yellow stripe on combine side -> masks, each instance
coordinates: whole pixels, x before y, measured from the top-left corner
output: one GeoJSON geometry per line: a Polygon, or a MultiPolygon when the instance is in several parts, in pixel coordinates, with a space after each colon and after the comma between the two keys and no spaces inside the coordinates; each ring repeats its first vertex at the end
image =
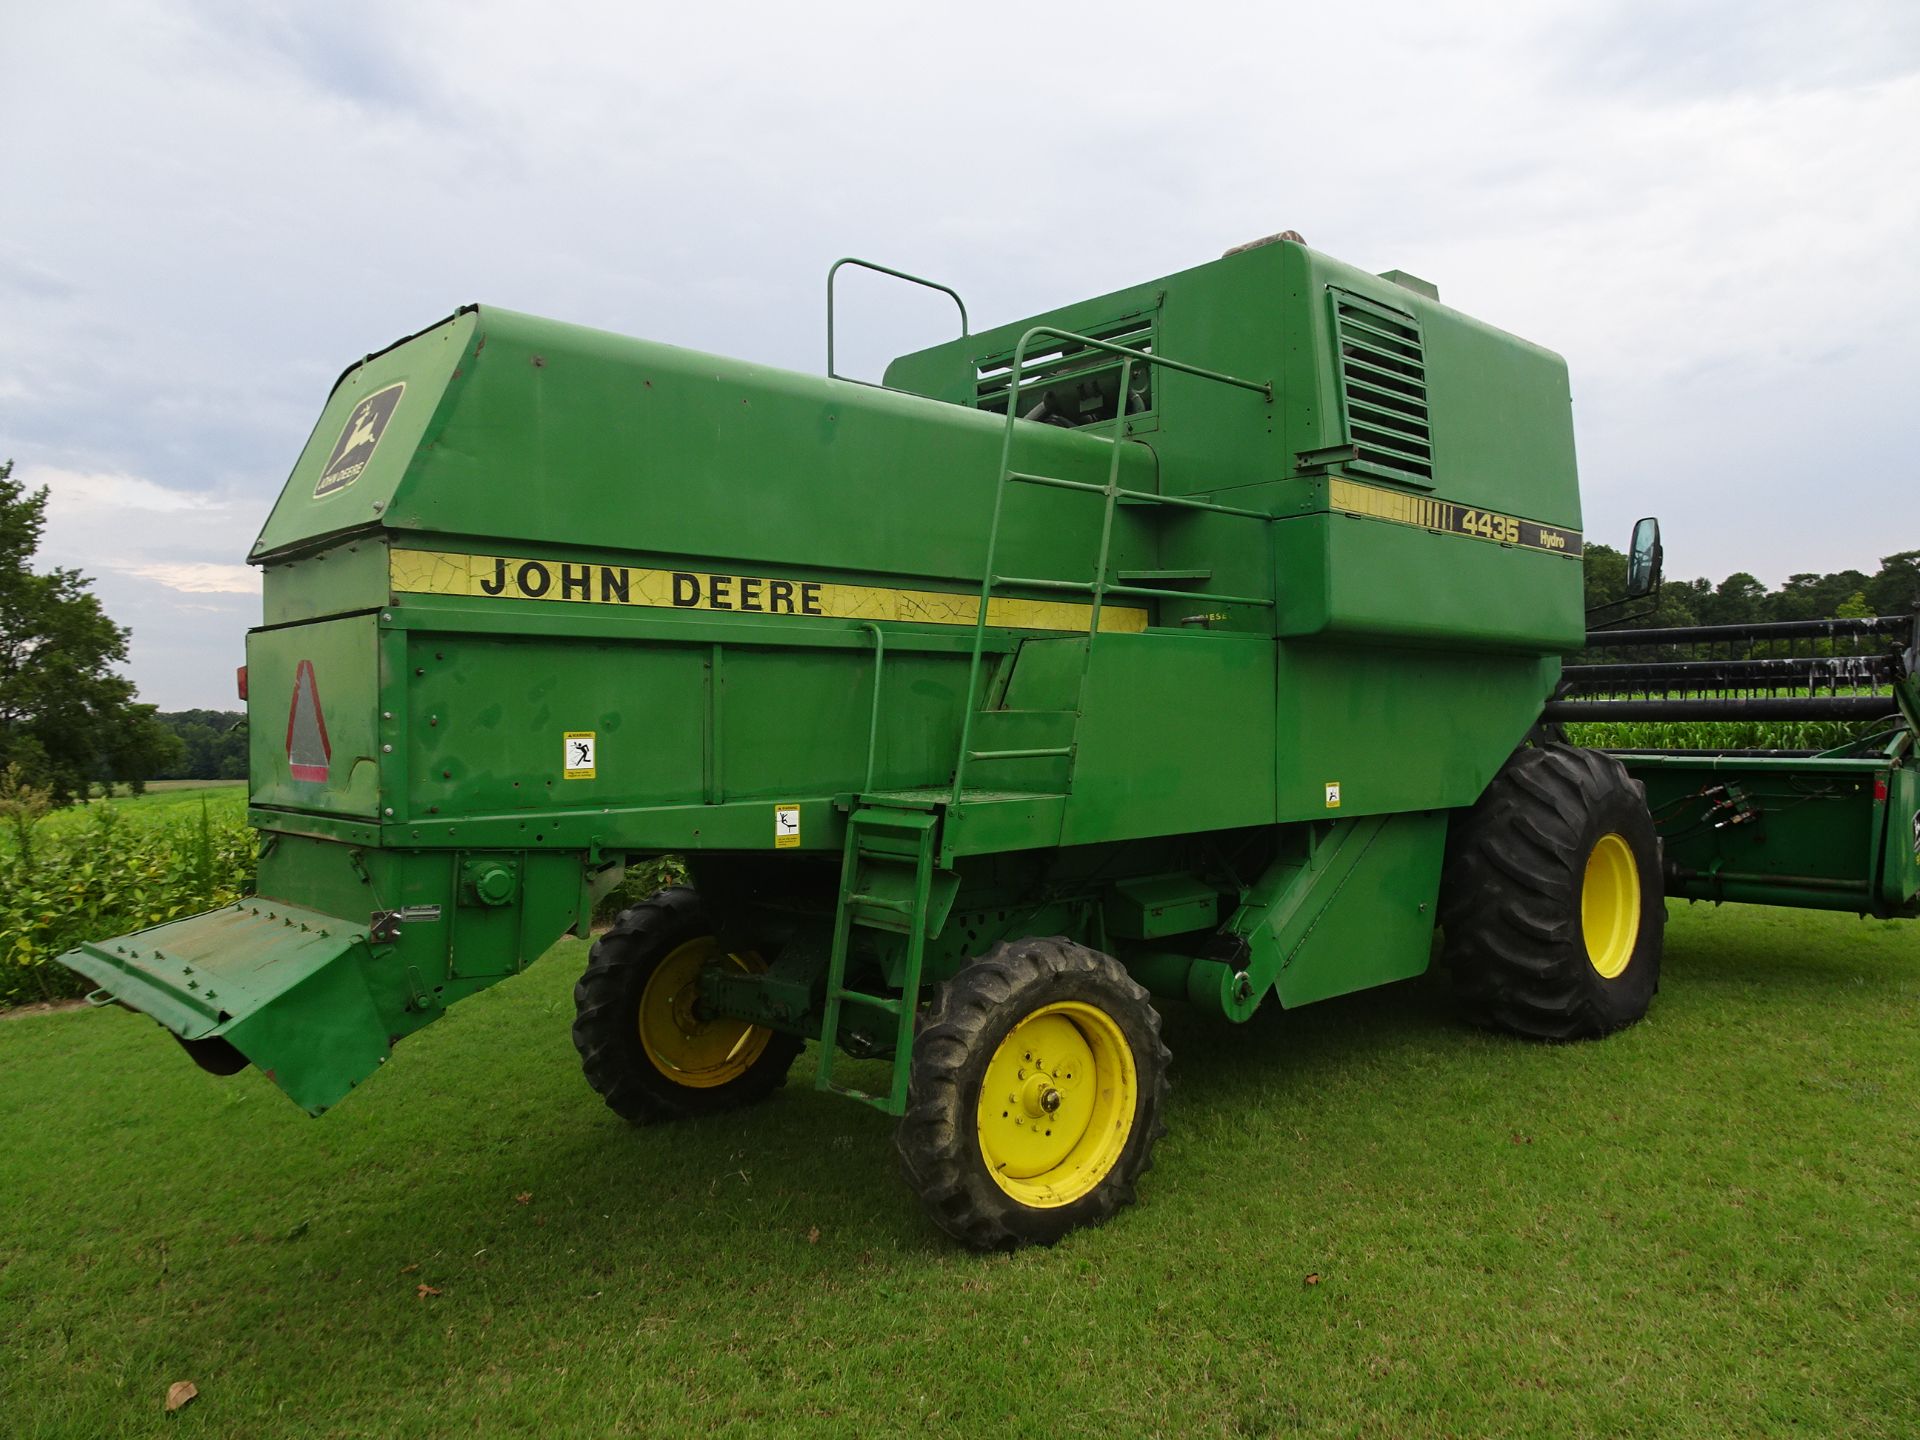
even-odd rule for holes
{"type": "MultiPolygon", "coordinates": [[[[978,617],[978,595],[874,587],[737,574],[654,569],[590,562],[569,562],[394,548],[390,552],[390,588],[397,593],[450,595],[617,605],[791,617],[812,617],[972,626],[978,617]]],[[[989,602],[988,623],[998,627],[1085,633],[1093,613],[1089,604],[996,597],[989,602]]],[[[1135,633],[1145,630],[1149,617],[1143,608],[1103,605],[1101,631],[1135,633]]]]}

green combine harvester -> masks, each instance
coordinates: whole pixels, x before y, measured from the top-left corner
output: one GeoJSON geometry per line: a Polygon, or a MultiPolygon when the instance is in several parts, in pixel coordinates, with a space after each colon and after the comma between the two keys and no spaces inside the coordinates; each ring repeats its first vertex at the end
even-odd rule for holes
{"type": "MultiPolygon", "coordinates": [[[[1658,987],[1665,895],[1913,916],[1920,907],[1920,784],[1913,762],[1920,642],[1911,616],[1707,632],[1588,631],[1569,378],[1559,357],[1445,307],[1425,281],[1343,266],[1286,233],[1181,273],[976,334],[897,358],[879,386],[837,377],[815,378],[477,306],[361,361],[341,376],[255,547],[266,612],[245,656],[259,893],[222,910],[75,949],[63,960],[223,1074],[253,1064],[316,1116],[382,1066],[397,1041],[542,955],[641,859],[680,855],[693,881],[633,905],[592,947],[572,1028],[590,1086],[636,1123],[697,1116],[768,1099],[814,1040],[809,1081],[895,1115],[903,1170],[939,1228],[981,1249],[1051,1241],[1128,1203],[1165,1123],[1169,1059],[1156,1007],[1172,1000],[1230,1023],[1422,974],[1436,935],[1472,1019],[1542,1040],[1601,1036],[1641,1017],[1658,987]],[[1876,738],[1834,753],[1605,753],[1560,742],[1566,721],[1707,717],[1885,718],[1876,738]],[[1589,643],[1631,647],[1607,664],[1565,665],[1589,643]]],[[[1658,526],[1643,521],[1630,552],[1634,596],[1658,585],[1658,526]]]]}

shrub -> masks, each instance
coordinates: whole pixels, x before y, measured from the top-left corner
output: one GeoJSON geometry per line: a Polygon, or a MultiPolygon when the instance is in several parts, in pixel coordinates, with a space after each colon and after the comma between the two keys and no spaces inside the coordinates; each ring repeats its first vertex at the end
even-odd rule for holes
{"type": "Polygon", "coordinates": [[[0,780],[0,819],[11,842],[0,855],[0,1006],[80,996],[91,987],[84,978],[56,963],[56,956],[84,941],[103,939],[228,904],[248,891],[255,869],[255,835],[240,815],[214,815],[204,802],[197,817],[131,824],[110,800],[90,805],[84,823],[57,828],[40,823],[46,811],[0,780]]]}

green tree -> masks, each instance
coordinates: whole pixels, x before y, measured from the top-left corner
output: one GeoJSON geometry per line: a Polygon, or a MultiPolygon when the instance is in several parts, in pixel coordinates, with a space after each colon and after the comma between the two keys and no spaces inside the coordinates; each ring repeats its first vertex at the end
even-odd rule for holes
{"type": "Polygon", "coordinates": [[[248,733],[245,727],[245,715],[239,712],[196,709],[177,712],[161,712],[157,718],[183,743],[183,753],[180,759],[159,774],[157,778],[178,779],[245,779],[248,775],[248,733]]]}
{"type": "Polygon", "coordinates": [[[1909,614],[1920,608],[1920,550],[1909,550],[1882,558],[1880,569],[1866,585],[1865,594],[1869,607],[1878,615],[1909,614]]]}
{"type": "Polygon", "coordinates": [[[12,478],[12,461],[0,463],[0,768],[16,764],[20,781],[45,789],[60,804],[83,792],[94,781],[129,781],[137,787],[177,759],[179,743],[156,718],[155,707],[136,702],[134,685],[112,668],[126,660],[128,630],[113,623],[89,589],[91,581],[78,570],[56,568],[40,574],[32,565],[45,526],[46,488],[30,492],[12,478]]]}
{"type": "Polygon", "coordinates": [[[1625,553],[1603,544],[1588,544],[1583,553],[1583,568],[1586,608],[1590,611],[1619,602],[1625,596],[1627,571],[1625,553]]]}
{"type": "Polygon", "coordinates": [[[1736,572],[1724,579],[1713,591],[1711,597],[1702,601],[1700,611],[1702,623],[1719,624],[1743,624],[1756,622],[1764,617],[1767,594],[1766,586],[1748,572],[1736,572]]]}
{"type": "Polygon", "coordinates": [[[1791,575],[1783,587],[1770,598],[1768,619],[1784,620],[1819,619],[1833,617],[1840,606],[1857,593],[1864,591],[1870,578],[1856,569],[1828,574],[1802,573],[1791,575]]]}

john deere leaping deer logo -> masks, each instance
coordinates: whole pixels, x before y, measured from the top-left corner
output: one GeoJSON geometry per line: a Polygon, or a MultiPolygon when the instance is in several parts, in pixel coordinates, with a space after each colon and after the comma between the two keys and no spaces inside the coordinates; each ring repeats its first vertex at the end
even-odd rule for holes
{"type": "Polygon", "coordinates": [[[359,400],[351,411],[330,457],[313,491],[315,499],[324,497],[350,486],[365,469],[383,432],[396,409],[405,387],[403,381],[384,388],[359,400]]]}

